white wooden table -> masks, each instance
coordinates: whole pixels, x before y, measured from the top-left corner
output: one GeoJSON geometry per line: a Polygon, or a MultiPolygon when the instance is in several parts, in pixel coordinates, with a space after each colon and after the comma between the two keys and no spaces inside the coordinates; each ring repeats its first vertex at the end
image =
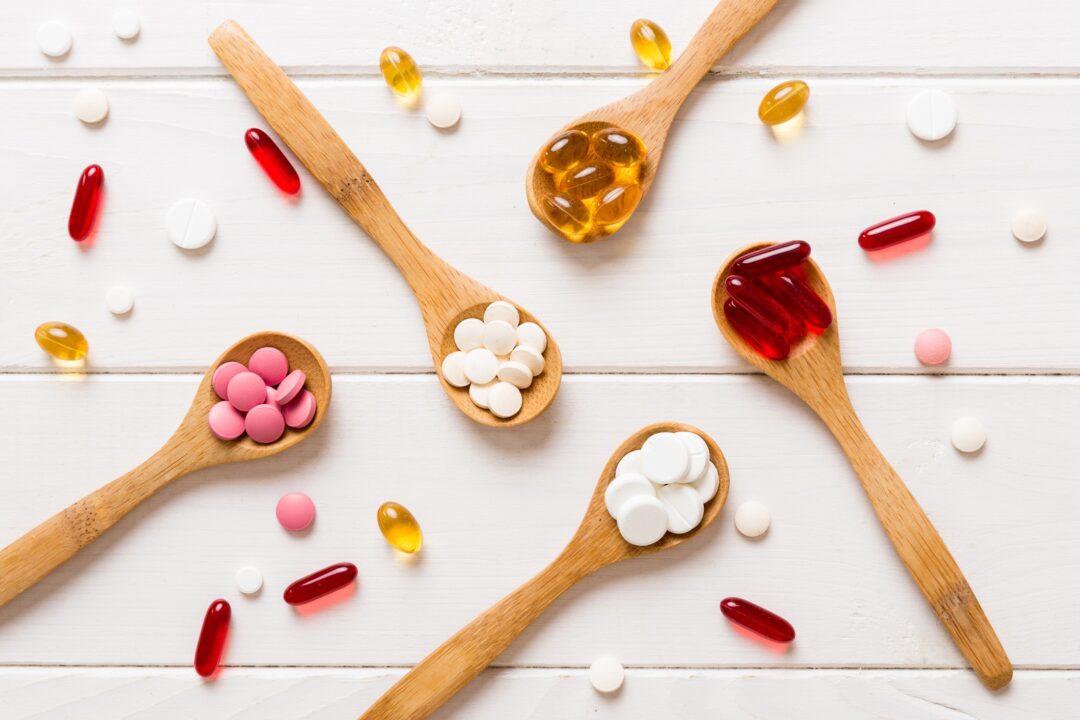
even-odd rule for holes
{"type": "Polygon", "coordinates": [[[0,542],[4,543],[153,452],[179,421],[204,366],[237,337],[267,327],[299,334],[319,347],[335,370],[335,405],[318,437],[271,461],[199,473],[173,485],[60,570],[0,611],[0,714],[5,718],[352,718],[444,638],[543,566],[572,534],[602,464],[622,438],[648,422],[673,418],[706,428],[724,448],[732,473],[731,497],[715,529],[679,551],[608,569],[573,589],[438,717],[463,718],[1075,718],[1080,690],[1080,481],[1075,460],[1080,403],[1080,143],[1080,6],[1070,1],[786,0],[696,92],[677,123],[655,189],[618,238],[583,248],[556,241],[529,215],[522,175],[536,146],[566,119],[647,83],[625,37],[633,18],[654,18],[682,48],[713,2],[409,0],[141,1],[143,35],[128,44],[111,35],[112,1],[5,2],[0,12],[0,445],[0,542]],[[568,371],[557,403],[533,425],[506,433],[469,424],[438,389],[414,301],[392,266],[304,171],[301,201],[284,202],[245,151],[242,131],[262,122],[205,45],[207,32],[226,17],[237,18],[294,77],[350,143],[417,234],[457,267],[519,300],[547,323],[561,344],[568,371]],[[852,396],[868,427],[950,544],[1018,669],[1011,687],[995,695],[979,686],[894,555],[839,449],[806,408],[737,358],[713,327],[708,298],[712,275],[729,251],[752,240],[807,238],[835,288],[852,396]],[[465,116],[455,132],[439,132],[392,100],[374,65],[387,44],[407,47],[424,67],[427,85],[460,95],[465,116]],[[929,249],[890,264],[870,263],[854,242],[859,229],[899,212],[927,207],[940,219],[929,249]],[[283,585],[308,571],[346,559],[360,566],[355,598],[305,618],[279,600],[283,585]],[[746,596],[788,617],[800,633],[789,653],[776,654],[732,631],[717,609],[725,595],[746,596]],[[190,668],[196,634],[208,601],[221,595],[234,603],[234,627],[221,679],[207,685],[190,668]],[[776,82],[796,76],[813,87],[806,128],[781,143],[755,119],[758,97],[776,82]],[[108,193],[95,246],[82,249],[66,236],[66,218],[77,173],[92,161],[106,168],[108,193]],[[928,86],[952,93],[961,119],[954,137],[937,148],[918,143],[904,126],[907,98],[928,86]],[[204,254],[185,255],[164,238],[165,209],[183,196],[202,197],[218,212],[219,236],[204,254]],[[84,329],[92,345],[89,375],[57,375],[31,338],[36,324],[55,318],[84,329]],[[378,535],[373,513],[388,498],[412,508],[427,533],[422,555],[402,563],[378,535]],[[956,351],[944,377],[919,368],[910,351],[917,331],[938,325],[951,333],[956,351]],[[272,517],[277,497],[293,489],[310,493],[320,510],[313,532],[290,537],[272,517]],[[1012,209],[1029,202],[1045,209],[1051,230],[1040,246],[1022,247],[1008,232],[1012,209]],[[948,444],[949,423],[964,412],[981,417],[991,434],[983,453],[964,458],[948,444]],[[89,84],[105,89],[113,110],[102,128],[83,127],[69,110],[74,92],[89,84]],[[768,537],[753,543],[734,532],[733,509],[748,498],[766,502],[775,520],[768,537]],[[588,687],[588,663],[608,652],[629,667],[624,690],[608,699],[588,687]],[[56,17],[76,32],[71,56],[51,62],[35,49],[35,28],[56,17]],[[137,308],[126,320],[108,315],[103,296],[117,282],[134,288],[137,308]],[[240,597],[232,573],[252,562],[267,576],[261,597],[240,597]]]}

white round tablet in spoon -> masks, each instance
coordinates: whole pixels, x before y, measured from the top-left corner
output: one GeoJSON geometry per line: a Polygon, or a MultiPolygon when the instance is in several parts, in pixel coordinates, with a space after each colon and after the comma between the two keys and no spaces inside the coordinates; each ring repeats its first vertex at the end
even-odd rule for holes
{"type": "Polygon", "coordinates": [[[703,503],[699,494],[693,487],[682,483],[675,483],[660,487],[656,494],[664,506],[668,516],[668,531],[678,534],[682,534],[690,531],[700,523],[703,517],[703,503]]]}
{"type": "Polygon", "coordinates": [[[617,524],[621,535],[629,543],[638,546],[650,545],[661,539],[668,529],[668,512],[658,498],[640,495],[630,498],[622,504],[617,517],[617,524]]]}
{"type": "Polygon", "coordinates": [[[504,419],[512,417],[520,411],[523,403],[521,391],[511,383],[499,381],[491,390],[488,399],[490,411],[497,417],[504,419]]]}
{"type": "Polygon", "coordinates": [[[656,492],[652,483],[638,473],[627,473],[618,476],[609,483],[605,491],[605,505],[611,517],[617,517],[622,505],[631,498],[640,495],[656,497],[656,492]]]}
{"type": "Polygon", "coordinates": [[[710,459],[708,446],[702,438],[695,433],[683,431],[675,434],[685,444],[690,455],[690,464],[688,472],[681,482],[691,483],[702,478],[710,459]]]}
{"type": "Polygon", "coordinates": [[[484,322],[478,318],[467,318],[456,325],[454,336],[455,343],[458,349],[467,352],[473,350],[482,346],[483,340],[484,322]]]}
{"type": "Polygon", "coordinates": [[[637,473],[641,472],[640,458],[641,454],[641,450],[634,450],[623,456],[618,463],[616,469],[616,477],[617,477],[629,472],[637,473]]]}
{"type": "Polygon", "coordinates": [[[519,322],[519,312],[513,304],[506,301],[493,301],[485,310],[483,321],[489,323],[496,321],[502,321],[516,328],[519,322]]]}
{"type": "Polygon", "coordinates": [[[470,382],[465,373],[465,363],[466,353],[461,351],[457,351],[447,355],[444,359],[441,367],[442,375],[446,382],[455,387],[462,388],[468,386],[470,382]]]}
{"type": "Polygon", "coordinates": [[[719,474],[715,464],[709,462],[705,472],[701,478],[689,484],[698,492],[703,503],[707,503],[715,497],[719,486],[719,474]]]}
{"type": "Polygon", "coordinates": [[[690,454],[685,444],[674,433],[660,432],[649,437],[644,443],[641,449],[641,469],[646,478],[658,484],[667,484],[680,481],[686,476],[690,465],[690,454]]]}

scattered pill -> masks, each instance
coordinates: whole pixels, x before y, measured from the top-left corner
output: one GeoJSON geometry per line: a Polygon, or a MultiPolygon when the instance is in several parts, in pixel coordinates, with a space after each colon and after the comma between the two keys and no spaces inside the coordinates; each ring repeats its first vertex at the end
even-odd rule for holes
{"type": "Polygon", "coordinates": [[[263,575],[257,567],[250,565],[246,565],[238,569],[235,576],[235,581],[241,593],[248,595],[252,595],[258,592],[262,588],[263,582],[263,575]]]}
{"type": "Polygon", "coordinates": [[[969,416],[963,416],[953,422],[950,434],[952,443],[957,450],[966,453],[975,453],[983,447],[987,438],[987,432],[983,423],[976,418],[969,416]]]}
{"type": "Polygon", "coordinates": [[[306,375],[301,369],[295,369],[286,376],[277,386],[273,395],[273,401],[279,405],[286,405],[291,402],[300,392],[303,388],[306,381],[306,375]]]}
{"type": "Polygon", "coordinates": [[[663,504],[668,516],[667,531],[677,534],[683,534],[695,528],[703,518],[704,507],[699,493],[691,486],[679,483],[660,486],[656,494],[663,504]]]}
{"type": "Polygon", "coordinates": [[[715,497],[719,487],[719,472],[715,465],[711,462],[709,462],[703,477],[695,481],[690,484],[698,493],[703,503],[707,503],[715,497]]]}
{"type": "Polygon", "coordinates": [[[61,57],[67,54],[72,46],[73,38],[70,29],[65,25],[57,21],[48,21],[39,26],[36,35],[36,40],[40,50],[44,54],[51,57],[61,57]]]}
{"type": "Polygon", "coordinates": [[[650,436],[644,443],[641,449],[641,464],[642,474],[651,481],[662,485],[680,481],[686,476],[690,465],[690,454],[685,444],[673,433],[661,432],[650,436]]]}
{"type": "Polygon", "coordinates": [[[244,430],[251,439],[260,444],[267,444],[275,442],[283,435],[285,428],[285,421],[281,410],[276,404],[264,403],[251,408],[244,417],[244,430]]]}
{"type": "Polygon", "coordinates": [[[423,536],[419,523],[408,509],[396,502],[386,502],[381,505],[377,512],[377,520],[380,531],[389,544],[401,552],[414,553],[421,549],[423,542],[423,536]]]}
{"type": "Polygon", "coordinates": [[[1017,210],[1012,216],[1011,225],[1012,232],[1015,238],[1024,243],[1033,243],[1043,239],[1047,230],[1047,225],[1045,217],[1039,209],[1032,207],[1025,207],[1017,210]]]}
{"type": "Polygon", "coordinates": [[[484,321],[478,318],[466,318],[457,325],[454,332],[455,343],[459,351],[467,352],[479,348],[483,345],[484,321]]]}
{"type": "Polygon", "coordinates": [[[627,500],[638,495],[656,497],[656,491],[654,485],[638,472],[625,472],[616,476],[608,485],[605,491],[605,505],[611,517],[617,517],[622,506],[627,500]]]}
{"type": "Polygon", "coordinates": [[[300,429],[307,427],[314,419],[317,409],[317,401],[313,393],[305,389],[290,403],[281,408],[285,423],[289,428],[300,429]]]}
{"type": "Polygon", "coordinates": [[[933,142],[943,139],[952,133],[957,121],[957,112],[952,98],[942,90],[933,89],[921,92],[912,98],[907,108],[907,122],[910,132],[921,140],[933,142]]]}
{"type": "Polygon", "coordinates": [[[82,361],[88,353],[88,342],[84,334],[76,328],[68,324],[59,322],[46,322],[37,327],[35,331],[35,340],[42,349],[55,359],[66,362],[82,361]]]}
{"type": "Polygon", "coordinates": [[[87,239],[93,230],[99,213],[104,179],[104,173],[101,167],[95,164],[85,168],[80,176],[69,215],[68,224],[69,235],[73,240],[80,242],[87,239]]]}
{"type": "Polygon", "coordinates": [[[512,361],[501,362],[497,374],[497,378],[502,381],[510,383],[519,389],[523,390],[529,387],[533,378],[533,374],[529,367],[521,363],[512,361]]]}
{"type": "Polygon", "coordinates": [[[791,643],[795,638],[795,631],[791,624],[781,617],[762,607],[740,598],[730,597],[721,601],[720,606],[721,612],[731,621],[769,640],[779,643],[791,643]]]}
{"type": "Polygon", "coordinates": [[[349,585],[355,581],[358,573],[356,566],[351,563],[339,563],[327,567],[303,577],[288,586],[283,595],[285,602],[291,605],[300,605],[310,602],[349,585]]]}
{"type": "Polygon", "coordinates": [[[225,599],[217,599],[211,603],[204,617],[197,644],[194,661],[194,666],[198,674],[203,677],[211,677],[218,669],[224,649],[231,617],[231,606],[225,599]]]}
{"type": "Polygon", "coordinates": [[[705,474],[710,458],[708,446],[702,438],[693,432],[677,432],[676,436],[684,443],[690,455],[690,463],[688,472],[681,482],[691,483],[701,479],[705,474]]]}
{"type": "Polygon", "coordinates": [[[315,519],[316,511],[315,505],[308,495],[298,492],[293,492],[282,496],[279,500],[276,507],[276,516],[280,524],[287,530],[294,532],[302,531],[309,527],[315,519]]]}
{"type": "Polygon", "coordinates": [[[133,309],[134,301],[134,297],[132,292],[127,286],[113,286],[107,291],[106,298],[106,305],[108,310],[113,314],[118,316],[127,314],[133,309]]]}
{"type": "Polygon", "coordinates": [[[403,49],[391,46],[386,48],[381,52],[379,66],[386,83],[395,94],[410,100],[418,97],[422,89],[422,72],[412,57],[403,49]]]}
{"type": "Polygon", "coordinates": [[[497,417],[504,419],[512,417],[520,411],[523,401],[521,390],[510,383],[500,381],[491,388],[488,398],[489,410],[497,417]]]}
{"type": "Polygon", "coordinates": [[[216,369],[212,377],[212,386],[217,395],[223,400],[227,400],[227,390],[229,382],[238,374],[248,370],[242,363],[230,361],[222,364],[216,369]]]}
{"type": "Polygon", "coordinates": [[[531,347],[526,345],[519,345],[512,350],[510,354],[510,360],[528,367],[534,377],[539,375],[543,372],[544,366],[544,359],[542,354],[531,347]]]}
{"type": "Polygon", "coordinates": [[[208,418],[209,427],[214,435],[223,440],[235,440],[245,433],[245,416],[228,401],[222,400],[214,405],[209,411],[208,418]]]}
{"type": "Polygon", "coordinates": [[[125,40],[131,40],[139,35],[141,28],[141,22],[139,14],[134,9],[124,8],[120,8],[115,11],[112,17],[112,25],[115,35],[119,38],[125,40]]]}
{"type": "Polygon", "coordinates": [[[932,366],[941,365],[949,359],[951,352],[951,339],[944,331],[936,328],[926,330],[920,333],[915,340],[914,351],[919,362],[925,365],[932,366]]]}
{"type": "Polygon", "coordinates": [[[173,204],[166,215],[166,231],[169,238],[177,247],[190,250],[202,248],[211,241],[216,233],[216,219],[212,210],[205,202],[197,199],[184,199],[173,204]]]}
{"type": "Polygon", "coordinates": [[[936,224],[936,218],[930,211],[920,210],[888,219],[874,225],[862,231],[858,240],[860,247],[869,252],[880,250],[902,243],[922,238],[932,232],[936,224]]]}
{"type": "Polygon", "coordinates": [[[546,333],[539,325],[533,322],[528,322],[518,325],[517,330],[518,343],[531,348],[542,354],[545,352],[547,341],[546,333]]]}
{"type": "Polygon", "coordinates": [[[659,25],[648,19],[637,19],[631,24],[630,35],[631,44],[640,61],[649,68],[660,71],[667,69],[671,61],[671,43],[665,32],[659,25]]]}
{"type": "Polygon", "coordinates": [[[483,336],[483,346],[497,356],[508,356],[517,344],[517,333],[514,326],[501,320],[496,320],[485,324],[483,336]]]}
{"type": "Polygon", "coordinates": [[[444,359],[441,367],[442,375],[446,382],[455,387],[467,387],[471,381],[466,377],[464,369],[466,353],[460,350],[449,354],[444,359]]]}
{"type": "Polygon", "coordinates": [[[491,323],[497,321],[502,321],[516,328],[519,324],[520,318],[518,309],[511,303],[504,301],[496,301],[489,304],[484,313],[483,320],[484,323],[491,323]]]}
{"type": "Polygon", "coordinates": [[[810,96],[809,86],[802,80],[793,80],[779,84],[768,91],[761,100],[758,111],[759,118],[764,124],[772,126],[781,124],[793,119],[802,112],[810,96]]]}
{"type": "Polygon", "coordinates": [[[490,392],[496,383],[493,381],[486,383],[472,383],[469,387],[469,395],[472,402],[483,409],[489,409],[490,392]]]}
{"type": "Polygon", "coordinates": [[[616,477],[620,476],[626,473],[641,473],[641,465],[640,460],[641,454],[641,450],[633,450],[622,457],[619,461],[616,468],[616,477]]]}
{"type": "Polygon", "coordinates": [[[456,96],[446,93],[432,93],[425,103],[425,111],[427,119],[433,126],[443,129],[449,128],[457,124],[460,119],[462,110],[461,102],[456,96]]]}
{"type": "Polygon", "coordinates": [[[263,170],[272,181],[281,191],[291,195],[296,194],[300,189],[300,179],[293,165],[270,136],[258,128],[252,128],[246,131],[244,138],[247,148],[263,170]]]}
{"type": "Polygon", "coordinates": [[[650,545],[661,539],[668,529],[668,513],[664,505],[658,498],[645,495],[635,495],[622,504],[616,518],[618,529],[623,538],[631,544],[638,546],[650,545]]]}
{"type": "Polygon", "coordinates": [[[498,369],[499,361],[495,354],[485,348],[478,348],[468,352],[465,357],[464,366],[465,375],[471,383],[484,384],[491,382],[495,377],[498,369]]]}
{"type": "Polygon", "coordinates": [[[74,113],[79,120],[88,124],[94,124],[99,123],[105,119],[109,112],[109,104],[108,99],[104,92],[97,88],[84,88],[75,95],[73,102],[74,113]]]}
{"type": "Polygon", "coordinates": [[[623,667],[615,658],[608,656],[602,656],[592,663],[589,670],[590,682],[596,691],[603,693],[610,693],[619,689],[623,684],[625,672],[623,667]]]}
{"type": "Polygon", "coordinates": [[[249,359],[248,366],[249,370],[259,376],[268,385],[276,385],[284,380],[288,372],[288,359],[282,351],[273,347],[263,347],[256,350],[249,359]]]}
{"type": "Polygon", "coordinates": [[[229,381],[226,390],[227,398],[238,411],[246,412],[265,401],[266,397],[266,383],[259,375],[247,370],[234,375],[229,381]]]}
{"type": "Polygon", "coordinates": [[[741,504],[737,509],[735,515],[735,525],[738,532],[747,537],[753,538],[762,535],[769,529],[771,522],[771,516],[767,506],[757,501],[748,501],[741,504]]]}

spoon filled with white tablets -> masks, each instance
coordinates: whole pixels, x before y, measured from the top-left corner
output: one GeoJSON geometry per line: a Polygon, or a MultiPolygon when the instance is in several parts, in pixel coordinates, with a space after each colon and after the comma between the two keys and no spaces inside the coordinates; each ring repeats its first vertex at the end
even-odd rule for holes
{"type": "Polygon", "coordinates": [[[582,578],[618,561],[674,548],[702,531],[717,518],[729,492],[729,474],[723,454],[713,440],[694,427],[678,423],[657,423],[638,430],[620,445],[604,467],[578,529],[561,554],[540,573],[484,612],[426,657],[371,706],[360,720],[387,720],[428,717],[495,660],[527,626],[555,600],[582,578]]]}

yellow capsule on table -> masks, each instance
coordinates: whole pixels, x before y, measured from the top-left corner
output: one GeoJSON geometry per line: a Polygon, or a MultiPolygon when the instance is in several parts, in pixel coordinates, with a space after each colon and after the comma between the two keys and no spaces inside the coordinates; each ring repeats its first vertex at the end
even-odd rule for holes
{"type": "Polygon", "coordinates": [[[58,360],[69,362],[83,360],[88,352],[88,342],[83,333],[73,326],[59,322],[46,322],[37,327],[35,331],[35,338],[40,347],[50,355],[58,360]]]}
{"type": "Polygon", "coordinates": [[[655,23],[646,19],[638,19],[631,25],[630,36],[632,47],[643,64],[655,70],[664,70],[669,67],[671,59],[671,43],[663,29],[655,23]]]}
{"type": "Polygon", "coordinates": [[[580,130],[572,129],[555,137],[541,155],[539,162],[542,167],[550,173],[555,174],[568,171],[584,162],[589,152],[589,137],[580,130]]]}
{"type": "Polygon", "coordinates": [[[782,83],[773,88],[765,94],[759,106],[758,114],[761,121],[768,125],[776,125],[789,121],[801,112],[809,99],[810,91],[808,85],[799,79],[782,83]]]}
{"type": "Polygon", "coordinates": [[[563,194],[550,194],[543,197],[541,201],[541,209],[544,216],[555,231],[571,242],[581,242],[585,240],[592,227],[589,210],[581,201],[571,196],[563,194]]]}
{"type": "Polygon", "coordinates": [[[415,99],[420,95],[422,87],[422,74],[420,68],[409,54],[403,49],[391,46],[384,49],[380,56],[380,69],[387,84],[393,92],[400,96],[410,99],[415,99]]]}
{"type": "Polygon", "coordinates": [[[640,164],[644,161],[646,154],[644,143],[633,133],[618,127],[609,127],[597,131],[592,135],[591,142],[593,150],[597,156],[606,162],[619,167],[632,167],[640,164]]]}
{"type": "Polygon", "coordinates": [[[618,229],[629,219],[641,197],[640,185],[634,184],[617,185],[605,191],[598,200],[594,208],[592,219],[594,226],[600,226],[607,233],[613,232],[618,229]]]}
{"type": "Polygon", "coordinates": [[[386,502],[379,507],[377,514],[378,525],[385,539],[398,550],[407,553],[415,553],[421,549],[423,542],[422,532],[418,522],[409,510],[396,502],[386,502]]]}

